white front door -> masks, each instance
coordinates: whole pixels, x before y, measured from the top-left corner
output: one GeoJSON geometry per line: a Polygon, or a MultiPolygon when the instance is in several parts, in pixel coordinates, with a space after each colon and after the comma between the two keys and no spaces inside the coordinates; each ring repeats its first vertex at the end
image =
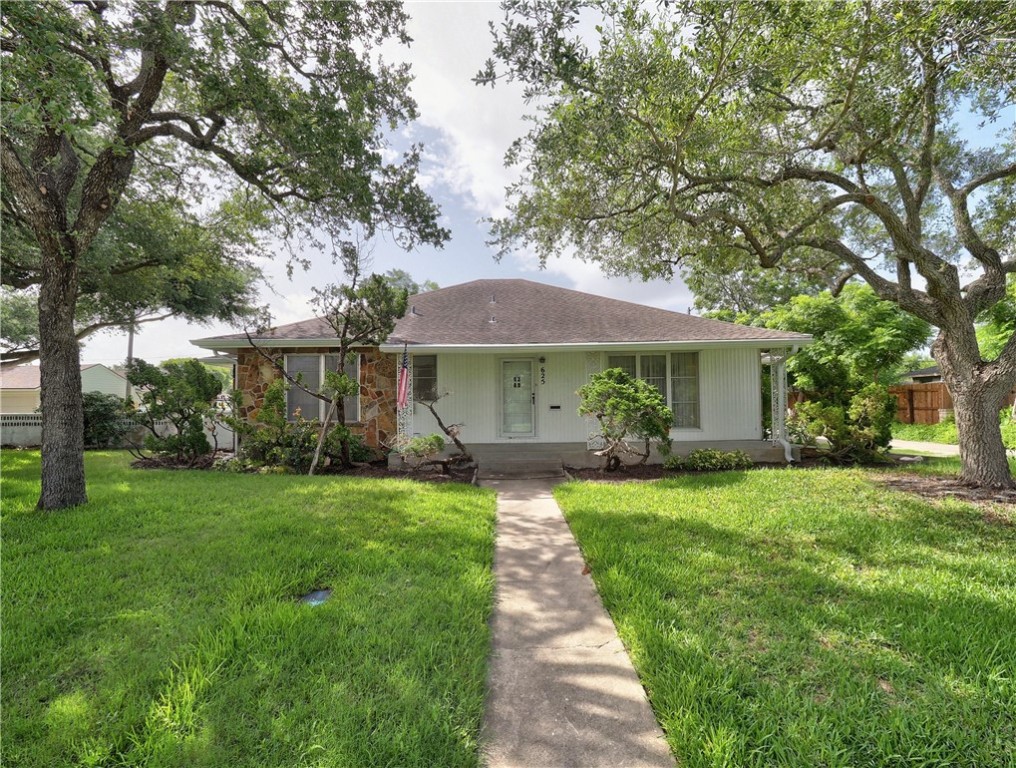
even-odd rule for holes
{"type": "Polygon", "coordinates": [[[502,405],[501,428],[502,437],[523,437],[535,435],[535,395],[533,385],[533,360],[502,360],[501,367],[502,405]]]}

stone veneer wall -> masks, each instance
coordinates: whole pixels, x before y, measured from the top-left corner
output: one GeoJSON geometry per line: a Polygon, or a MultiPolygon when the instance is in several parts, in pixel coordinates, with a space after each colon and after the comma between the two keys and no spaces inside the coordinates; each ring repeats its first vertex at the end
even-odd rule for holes
{"type": "MultiPolygon", "coordinates": [[[[397,393],[397,356],[383,353],[378,348],[361,348],[356,350],[360,357],[359,377],[360,391],[360,422],[349,425],[354,433],[362,435],[367,445],[377,448],[383,448],[397,433],[396,407],[397,393]]],[[[247,420],[254,420],[263,404],[265,392],[270,384],[282,375],[253,349],[239,349],[237,363],[237,387],[242,393],[240,415],[247,420]]],[[[265,352],[274,357],[284,354],[334,354],[335,348],[295,348],[291,349],[265,348],[265,352]]]]}

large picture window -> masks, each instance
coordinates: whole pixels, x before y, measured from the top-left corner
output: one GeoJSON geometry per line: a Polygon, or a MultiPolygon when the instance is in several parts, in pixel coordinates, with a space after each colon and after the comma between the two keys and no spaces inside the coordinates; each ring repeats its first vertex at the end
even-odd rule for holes
{"type": "MultiPolygon", "coordinates": [[[[326,370],[336,371],[339,363],[339,356],[332,354],[286,354],[285,363],[287,372],[293,376],[300,376],[304,386],[313,391],[319,391],[325,379],[324,375],[326,370]]],[[[287,393],[287,414],[290,421],[296,420],[297,410],[304,419],[324,419],[327,409],[327,403],[295,386],[291,386],[287,393]]],[[[359,398],[357,394],[344,399],[345,405],[345,421],[350,424],[359,421],[359,398]]],[[[353,354],[353,359],[345,364],[343,371],[355,381],[359,382],[359,355],[353,354]]]]}
{"type": "Polygon", "coordinates": [[[701,427],[700,418],[699,363],[698,352],[676,352],[669,355],[660,353],[632,354],[608,354],[606,358],[607,368],[619,368],[632,377],[641,379],[656,388],[667,402],[674,415],[673,424],[675,428],[697,429],[701,427]]]}

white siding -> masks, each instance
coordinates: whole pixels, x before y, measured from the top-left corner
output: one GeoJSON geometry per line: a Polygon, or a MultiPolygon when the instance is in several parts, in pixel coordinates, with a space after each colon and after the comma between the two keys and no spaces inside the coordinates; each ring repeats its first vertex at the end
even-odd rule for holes
{"type": "Polygon", "coordinates": [[[0,413],[7,414],[26,414],[33,413],[40,406],[40,390],[23,390],[11,389],[0,391],[0,413]]]}
{"type": "Polygon", "coordinates": [[[81,371],[82,392],[89,392],[96,391],[117,396],[121,398],[126,397],[126,380],[104,366],[100,365],[95,365],[81,371]]]}
{"type": "Polygon", "coordinates": [[[761,366],[759,349],[747,348],[704,349],[700,354],[700,388],[701,430],[673,430],[672,435],[675,441],[750,440],[761,439],[761,366]]]}
{"type": "MultiPolygon", "coordinates": [[[[577,414],[579,399],[575,392],[587,379],[586,352],[535,352],[531,354],[500,355],[477,353],[438,353],[437,358],[438,392],[449,392],[435,406],[445,424],[462,423],[462,439],[465,444],[505,442],[586,442],[591,425],[577,414]],[[533,359],[536,397],[536,437],[510,440],[500,437],[500,362],[504,359],[533,359]],[[540,367],[545,368],[545,378],[541,381],[540,367]]],[[[753,348],[700,350],[700,381],[701,429],[673,431],[674,441],[757,440],[761,435],[760,351],[753,348]]],[[[412,433],[420,434],[439,432],[432,416],[423,406],[415,404],[412,433]]],[[[625,352],[620,348],[611,352],[625,352]]]]}

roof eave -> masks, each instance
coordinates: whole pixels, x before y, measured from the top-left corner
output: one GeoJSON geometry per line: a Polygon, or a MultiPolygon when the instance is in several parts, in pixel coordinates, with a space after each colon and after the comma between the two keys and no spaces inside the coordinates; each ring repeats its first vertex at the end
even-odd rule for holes
{"type": "Polygon", "coordinates": [[[743,347],[765,349],[776,347],[791,347],[808,345],[814,341],[811,336],[804,337],[786,337],[766,339],[716,339],[665,341],[622,341],[600,342],[554,343],[486,344],[463,344],[417,343],[391,340],[380,345],[380,350],[389,353],[401,352],[406,345],[415,352],[422,351],[432,352],[481,353],[517,352],[527,350],[554,351],[591,351],[632,348],[645,349],[672,349],[676,347],[712,348],[719,347],[743,347]]]}

